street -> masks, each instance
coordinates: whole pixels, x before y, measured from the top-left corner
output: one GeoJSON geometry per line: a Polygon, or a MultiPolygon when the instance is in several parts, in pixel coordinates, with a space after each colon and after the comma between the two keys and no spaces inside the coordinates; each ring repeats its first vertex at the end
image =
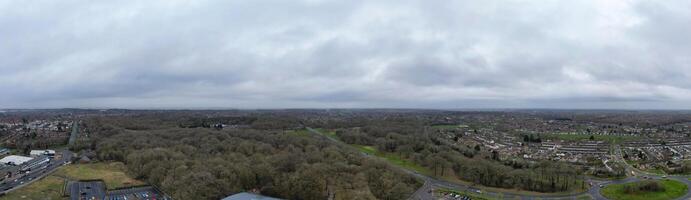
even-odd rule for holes
{"type": "MultiPolygon", "coordinates": [[[[585,192],[570,194],[560,194],[552,195],[548,194],[542,195],[532,195],[518,194],[507,192],[498,192],[484,191],[473,186],[450,182],[421,174],[395,165],[391,165],[424,181],[423,186],[413,193],[409,199],[416,200],[433,200],[434,198],[430,191],[434,188],[445,188],[459,191],[480,192],[484,195],[500,199],[522,199],[527,200],[531,199],[556,200],[575,199],[582,195],[587,194],[597,200],[607,200],[600,193],[600,185],[605,186],[612,184],[617,184],[634,182],[643,180],[637,176],[630,176],[626,179],[609,181],[604,181],[584,180],[594,184],[585,192]]],[[[611,161],[622,162],[627,166],[627,171],[634,171],[639,175],[644,175],[654,179],[663,179],[662,175],[652,174],[638,170],[629,165],[623,160],[619,147],[615,153],[616,159],[611,161]]],[[[317,130],[308,127],[307,129],[311,132],[326,138],[338,145],[348,146],[340,141],[326,136],[317,130]]],[[[688,176],[672,176],[667,177],[685,183],[691,189],[691,182],[688,176]]],[[[691,199],[691,190],[687,194],[677,199],[680,200],[691,199]]],[[[372,156],[365,154],[365,156],[372,156]]]]}

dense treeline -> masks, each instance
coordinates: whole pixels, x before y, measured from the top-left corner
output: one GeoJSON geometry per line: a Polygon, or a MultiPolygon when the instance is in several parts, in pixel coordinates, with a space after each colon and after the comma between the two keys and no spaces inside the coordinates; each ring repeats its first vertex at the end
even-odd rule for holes
{"type": "Polygon", "coordinates": [[[507,160],[499,160],[496,150],[484,149],[480,146],[467,146],[457,145],[452,142],[459,138],[448,138],[426,128],[420,121],[413,118],[389,118],[391,119],[373,120],[363,127],[345,129],[341,129],[336,132],[337,136],[346,143],[373,146],[380,151],[388,153],[394,153],[406,159],[428,168],[436,176],[450,176],[487,186],[519,189],[542,192],[556,192],[569,191],[584,187],[584,183],[581,176],[583,169],[560,162],[552,162],[548,161],[538,162],[527,161],[519,158],[515,158],[507,160]]]}
{"type": "Polygon", "coordinates": [[[145,180],[160,187],[177,199],[219,199],[227,195],[243,191],[257,190],[266,195],[289,199],[406,199],[420,184],[415,179],[377,160],[366,158],[356,152],[333,145],[322,138],[281,131],[266,131],[253,129],[227,130],[174,128],[158,130],[128,130],[112,124],[122,124],[123,122],[106,123],[98,120],[89,126],[90,131],[104,133],[102,139],[95,146],[99,159],[123,161],[132,175],[139,179],[145,180]]]}

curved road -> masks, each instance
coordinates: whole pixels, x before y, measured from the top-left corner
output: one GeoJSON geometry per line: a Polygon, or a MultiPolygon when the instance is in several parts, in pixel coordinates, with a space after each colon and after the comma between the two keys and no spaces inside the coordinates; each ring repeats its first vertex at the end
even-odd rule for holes
{"type": "MultiPolygon", "coordinates": [[[[423,186],[416,191],[409,199],[416,200],[431,200],[435,199],[430,192],[434,188],[442,188],[479,193],[480,191],[484,195],[493,197],[499,199],[515,199],[528,200],[532,199],[551,200],[567,200],[576,199],[586,194],[597,200],[608,200],[600,194],[601,187],[613,184],[618,184],[634,182],[643,180],[633,173],[628,177],[624,179],[607,181],[585,180],[593,184],[587,192],[568,194],[558,194],[552,195],[548,194],[542,195],[528,195],[505,192],[487,192],[473,186],[449,182],[417,173],[417,172],[393,165],[403,171],[424,180],[423,186]]],[[[644,175],[653,179],[665,179],[661,175],[644,172],[629,165],[623,159],[621,155],[621,149],[617,146],[617,150],[615,153],[616,161],[626,164],[627,172],[635,172],[639,175],[644,175]]],[[[685,183],[689,189],[686,194],[677,200],[687,200],[691,199],[691,182],[689,179],[691,176],[670,176],[667,178],[676,180],[685,183]]],[[[342,142],[327,136],[317,130],[307,127],[307,130],[317,135],[324,137],[333,142],[339,145],[351,147],[342,142]]],[[[366,157],[371,155],[364,154],[366,157]]]]}
{"type": "MultiPolygon", "coordinates": [[[[617,145],[616,150],[614,155],[617,162],[623,163],[626,168],[627,174],[631,176],[621,180],[609,181],[600,183],[600,185],[607,186],[607,185],[629,183],[644,180],[639,177],[642,176],[647,177],[656,180],[666,179],[666,178],[675,180],[686,184],[688,189],[686,194],[683,196],[676,199],[679,200],[687,200],[691,199],[691,180],[688,180],[691,176],[685,175],[664,175],[651,173],[640,170],[630,165],[624,160],[621,152],[621,148],[617,145]]],[[[601,200],[606,200],[605,196],[602,196],[600,192],[601,188],[599,187],[592,187],[588,192],[594,199],[601,200]]]]}
{"type": "MultiPolygon", "coordinates": [[[[490,196],[499,199],[517,199],[528,200],[532,199],[551,200],[573,200],[587,192],[583,192],[574,194],[562,194],[548,195],[550,194],[542,195],[528,195],[505,192],[491,192],[482,190],[479,188],[464,184],[454,183],[428,176],[397,166],[393,165],[399,169],[414,176],[424,180],[423,186],[414,193],[410,198],[416,200],[430,200],[434,199],[429,191],[433,188],[442,188],[451,189],[459,191],[467,191],[476,193],[479,191],[484,195],[490,196]]],[[[339,145],[349,148],[353,148],[353,147],[333,138],[329,137],[317,130],[307,127],[306,129],[311,132],[327,139],[339,145]]],[[[372,156],[367,154],[363,153],[366,156],[372,156]]]]}

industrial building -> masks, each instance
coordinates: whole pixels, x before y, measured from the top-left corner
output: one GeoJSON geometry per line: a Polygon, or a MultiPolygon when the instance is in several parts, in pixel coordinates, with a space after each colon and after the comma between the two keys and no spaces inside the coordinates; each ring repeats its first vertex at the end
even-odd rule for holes
{"type": "Polygon", "coordinates": [[[41,155],[51,156],[51,157],[55,155],[55,151],[53,150],[31,150],[30,152],[30,156],[32,157],[43,156],[41,155]]]}
{"type": "Polygon", "coordinates": [[[16,166],[21,165],[35,158],[14,155],[10,155],[0,159],[0,163],[6,164],[8,165],[12,165],[16,166]]]}
{"type": "Polygon", "coordinates": [[[36,157],[33,159],[26,162],[22,165],[21,166],[21,171],[29,171],[50,161],[50,159],[49,157],[45,155],[41,155],[41,156],[36,157]]]}

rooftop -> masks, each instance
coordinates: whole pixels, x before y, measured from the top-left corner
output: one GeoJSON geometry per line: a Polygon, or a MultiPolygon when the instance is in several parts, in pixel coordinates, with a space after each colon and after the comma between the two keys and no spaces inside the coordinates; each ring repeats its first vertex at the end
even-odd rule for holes
{"type": "Polygon", "coordinates": [[[20,165],[33,159],[34,158],[29,157],[13,155],[10,155],[0,159],[0,163],[11,164],[9,163],[16,165],[20,165]]]}
{"type": "Polygon", "coordinates": [[[257,194],[250,193],[246,192],[242,192],[242,193],[235,194],[224,198],[221,200],[281,200],[277,198],[268,197],[257,194]]]}

